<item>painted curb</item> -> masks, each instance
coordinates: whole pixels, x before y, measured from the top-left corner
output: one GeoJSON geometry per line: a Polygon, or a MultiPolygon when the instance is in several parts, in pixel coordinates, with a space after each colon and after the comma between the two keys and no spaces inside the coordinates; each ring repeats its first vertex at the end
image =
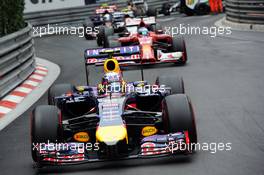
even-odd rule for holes
{"type": "Polygon", "coordinates": [[[16,108],[16,106],[22,102],[33,90],[39,86],[39,85],[45,78],[48,74],[48,70],[44,65],[38,64],[36,66],[36,70],[21,84],[10,93],[1,100],[0,101],[0,115],[1,119],[3,117],[16,108]]]}
{"type": "Polygon", "coordinates": [[[43,94],[44,94],[57,78],[60,74],[60,70],[59,66],[49,61],[40,58],[36,58],[37,65],[36,70],[33,74],[18,87],[0,101],[0,130],[1,130],[11,123],[14,120],[21,115],[33,105],[36,101],[40,99],[43,94]]]}

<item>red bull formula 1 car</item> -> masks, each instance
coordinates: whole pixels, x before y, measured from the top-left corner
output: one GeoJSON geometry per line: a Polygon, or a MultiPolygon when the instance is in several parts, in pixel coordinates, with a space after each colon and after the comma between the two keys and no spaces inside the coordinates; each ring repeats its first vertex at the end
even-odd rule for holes
{"type": "MultiPolygon", "coordinates": [[[[104,60],[103,64],[104,70],[104,75],[101,82],[96,86],[75,86],[68,84],[64,84],[56,85],[50,88],[48,101],[50,105],[44,105],[38,106],[34,109],[31,121],[32,158],[39,166],[52,165],[62,165],[77,164],[100,161],[142,158],[149,158],[165,156],[169,156],[177,154],[188,154],[192,153],[192,145],[197,142],[197,136],[193,109],[190,100],[184,93],[184,88],[182,79],[178,77],[159,77],[153,86],[145,81],[125,82],[122,76],[121,68],[118,62],[114,57],[110,56],[104,60]]],[[[101,51],[106,54],[110,51],[101,51]]],[[[110,53],[117,52],[111,49],[110,53]]]]}

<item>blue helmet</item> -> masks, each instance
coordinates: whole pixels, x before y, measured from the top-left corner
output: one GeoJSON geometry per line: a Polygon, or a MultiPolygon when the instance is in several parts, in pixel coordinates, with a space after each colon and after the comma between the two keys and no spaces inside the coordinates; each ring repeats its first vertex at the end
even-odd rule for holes
{"type": "Polygon", "coordinates": [[[105,83],[109,84],[115,82],[120,82],[121,81],[121,77],[120,74],[119,74],[115,72],[108,72],[110,73],[106,73],[103,77],[103,83],[105,83]]]}
{"type": "Polygon", "coordinates": [[[145,27],[140,27],[138,30],[138,32],[140,35],[147,36],[149,32],[147,28],[145,27]]]}
{"type": "Polygon", "coordinates": [[[111,22],[112,20],[112,15],[108,13],[106,13],[103,17],[104,22],[111,22]]]}

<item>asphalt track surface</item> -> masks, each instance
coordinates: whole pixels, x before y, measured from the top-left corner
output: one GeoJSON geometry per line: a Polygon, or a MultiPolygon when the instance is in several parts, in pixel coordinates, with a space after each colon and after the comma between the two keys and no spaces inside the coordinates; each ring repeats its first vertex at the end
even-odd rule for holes
{"type": "MultiPolygon", "coordinates": [[[[215,142],[232,143],[232,151],[218,151],[214,154],[207,151],[199,151],[191,157],[177,157],[143,160],[136,160],[96,163],[77,166],[57,168],[44,168],[40,170],[33,169],[30,151],[29,120],[30,113],[36,105],[47,104],[47,93],[28,110],[0,133],[0,174],[6,175],[23,174],[104,174],[133,174],[137,175],[183,174],[187,175],[192,174],[203,175],[208,174],[231,175],[245,174],[264,175],[264,92],[264,37],[263,33],[251,32],[237,32],[233,31],[232,35],[213,38],[206,36],[185,36],[188,51],[189,63],[182,67],[161,67],[145,70],[145,79],[152,83],[158,75],[182,75],[185,81],[187,94],[191,97],[195,109],[198,131],[199,142],[215,142]]],[[[78,85],[85,84],[83,53],[84,49],[96,46],[94,41],[86,41],[75,36],[49,36],[42,38],[37,38],[35,42],[37,55],[54,62],[60,66],[62,71],[56,83],[72,83],[78,85]]],[[[214,22],[220,16],[203,16],[199,17],[174,17],[165,21],[162,25],[171,26],[181,23],[203,26],[212,26],[214,22]]],[[[130,71],[124,75],[130,81],[140,79],[139,71],[130,71]]],[[[99,79],[99,70],[92,70],[92,83],[99,79]]]]}

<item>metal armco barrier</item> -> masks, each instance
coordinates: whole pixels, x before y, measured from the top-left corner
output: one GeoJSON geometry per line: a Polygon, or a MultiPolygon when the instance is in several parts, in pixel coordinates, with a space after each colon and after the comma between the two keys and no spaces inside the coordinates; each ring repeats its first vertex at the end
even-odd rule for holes
{"type": "MultiPolygon", "coordinates": [[[[52,25],[57,24],[74,24],[78,23],[80,24],[90,15],[94,14],[96,6],[97,7],[101,5],[99,4],[91,4],[86,6],[78,7],[68,8],[56,10],[52,10],[39,12],[27,13],[23,17],[34,26],[44,26],[48,24],[52,25]]],[[[161,7],[164,2],[165,1],[157,0],[148,0],[148,5],[151,7],[157,8],[161,7]]],[[[119,8],[123,8],[127,6],[127,0],[122,0],[120,1],[110,2],[107,4],[116,4],[119,8]]],[[[174,2],[176,1],[171,1],[174,2]]]]}
{"type": "Polygon", "coordinates": [[[35,69],[35,61],[34,57],[35,57],[32,37],[31,34],[31,26],[28,25],[27,27],[19,31],[6,36],[0,38],[0,99],[3,97],[16,87],[26,79],[35,69]]]}
{"type": "Polygon", "coordinates": [[[264,24],[264,0],[226,0],[226,19],[233,22],[243,23],[254,24],[264,24]]]}

